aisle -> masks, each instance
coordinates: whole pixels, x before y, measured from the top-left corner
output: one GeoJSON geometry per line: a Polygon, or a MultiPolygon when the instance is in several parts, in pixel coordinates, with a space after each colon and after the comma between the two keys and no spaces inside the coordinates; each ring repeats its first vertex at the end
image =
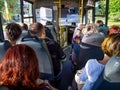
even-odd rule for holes
{"type": "Polygon", "coordinates": [[[67,60],[63,65],[62,79],[61,80],[58,84],[58,86],[59,90],[67,90],[68,86],[71,85],[74,75],[71,70],[71,66],[72,66],[70,59],[69,61],[70,53],[70,46],[65,50],[63,51],[65,52],[67,56],[67,60]]]}

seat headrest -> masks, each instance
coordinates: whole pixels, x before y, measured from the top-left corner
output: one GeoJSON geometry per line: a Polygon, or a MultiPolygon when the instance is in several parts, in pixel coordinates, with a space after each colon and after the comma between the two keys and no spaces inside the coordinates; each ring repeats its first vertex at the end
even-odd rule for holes
{"type": "Polygon", "coordinates": [[[120,82],[120,56],[112,56],[105,66],[104,75],[104,79],[110,82],[120,82]]]}

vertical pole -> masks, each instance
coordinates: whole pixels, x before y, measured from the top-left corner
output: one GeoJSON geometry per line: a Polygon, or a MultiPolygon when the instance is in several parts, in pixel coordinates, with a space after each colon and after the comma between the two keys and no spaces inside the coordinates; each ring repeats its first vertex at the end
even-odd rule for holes
{"type": "Polygon", "coordinates": [[[24,15],[23,10],[23,0],[20,0],[20,4],[21,12],[21,22],[23,23],[24,22],[23,19],[23,13],[24,15]]]}
{"type": "Polygon", "coordinates": [[[81,16],[82,20],[82,24],[84,20],[84,0],[82,0],[82,6],[81,4],[82,8],[81,14],[82,18],[81,16]]]}
{"type": "MultiPolygon", "coordinates": [[[[92,13],[92,23],[95,23],[95,7],[94,7],[92,13]]],[[[96,2],[94,2],[94,6],[95,6],[96,2]]]]}
{"type": "Polygon", "coordinates": [[[0,39],[3,40],[4,40],[3,30],[2,25],[2,13],[0,11],[0,39]]]}
{"type": "Polygon", "coordinates": [[[108,23],[108,17],[109,5],[109,0],[106,0],[106,12],[105,16],[106,14],[105,18],[106,16],[105,21],[105,25],[109,24],[108,23]]]}
{"type": "Polygon", "coordinates": [[[79,15],[78,20],[80,24],[81,20],[80,22],[81,18],[80,20],[81,16],[81,11],[82,7],[81,4],[81,0],[79,0],[79,4],[78,7],[79,11],[79,15]]]}

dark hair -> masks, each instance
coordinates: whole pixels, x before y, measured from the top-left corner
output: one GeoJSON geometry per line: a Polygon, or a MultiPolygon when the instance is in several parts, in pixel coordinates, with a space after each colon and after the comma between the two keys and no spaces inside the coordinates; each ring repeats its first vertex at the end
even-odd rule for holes
{"type": "Polygon", "coordinates": [[[23,23],[20,25],[23,30],[28,30],[28,25],[24,23],[23,23]]]}
{"type": "Polygon", "coordinates": [[[36,80],[40,77],[39,72],[38,62],[37,57],[33,49],[26,45],[20,44],[18,45],[12,46],[12,47],[8,49],[0,64],[0,80],[1,84],[8,87],[13,86],[17,87],[18,85],[18,88],[20,84],[21,88],[24,87],[32,87],[30,88],[38,87],[37,82],[36,84],[36,80]]]}
{"type": "Polygon", "coordinates": [[[9,23],[6,27],[6,32],[7,36],[10,41],[14,41],[18,40],[22,32],[20,25],[15,23],[9,23]]]}
{"type": "Polygon", "coordinates": [[[98,20],[95,22],[100,23],[104,24],[103,23],[103,21],[102,20],[98,20]]]}

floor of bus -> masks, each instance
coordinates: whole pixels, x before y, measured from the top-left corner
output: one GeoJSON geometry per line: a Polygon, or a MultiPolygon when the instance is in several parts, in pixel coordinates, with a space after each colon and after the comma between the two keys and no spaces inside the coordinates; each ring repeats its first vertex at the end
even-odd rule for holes
{"type": "Polygon", "coordinates": [[[68,46],[68,47],[64,49],[64,53],[65,52],[67,56],[67,60],[64,64],[63,62],[63,68],[61,81],[59,81],[56,87],[60,90],[68,90],[68,86],[71,86],[74,75],[74,73],[73,73],[71,68],[72,66],[70,59],[69,61],[70,53],[70,46],[68,46]]]}

